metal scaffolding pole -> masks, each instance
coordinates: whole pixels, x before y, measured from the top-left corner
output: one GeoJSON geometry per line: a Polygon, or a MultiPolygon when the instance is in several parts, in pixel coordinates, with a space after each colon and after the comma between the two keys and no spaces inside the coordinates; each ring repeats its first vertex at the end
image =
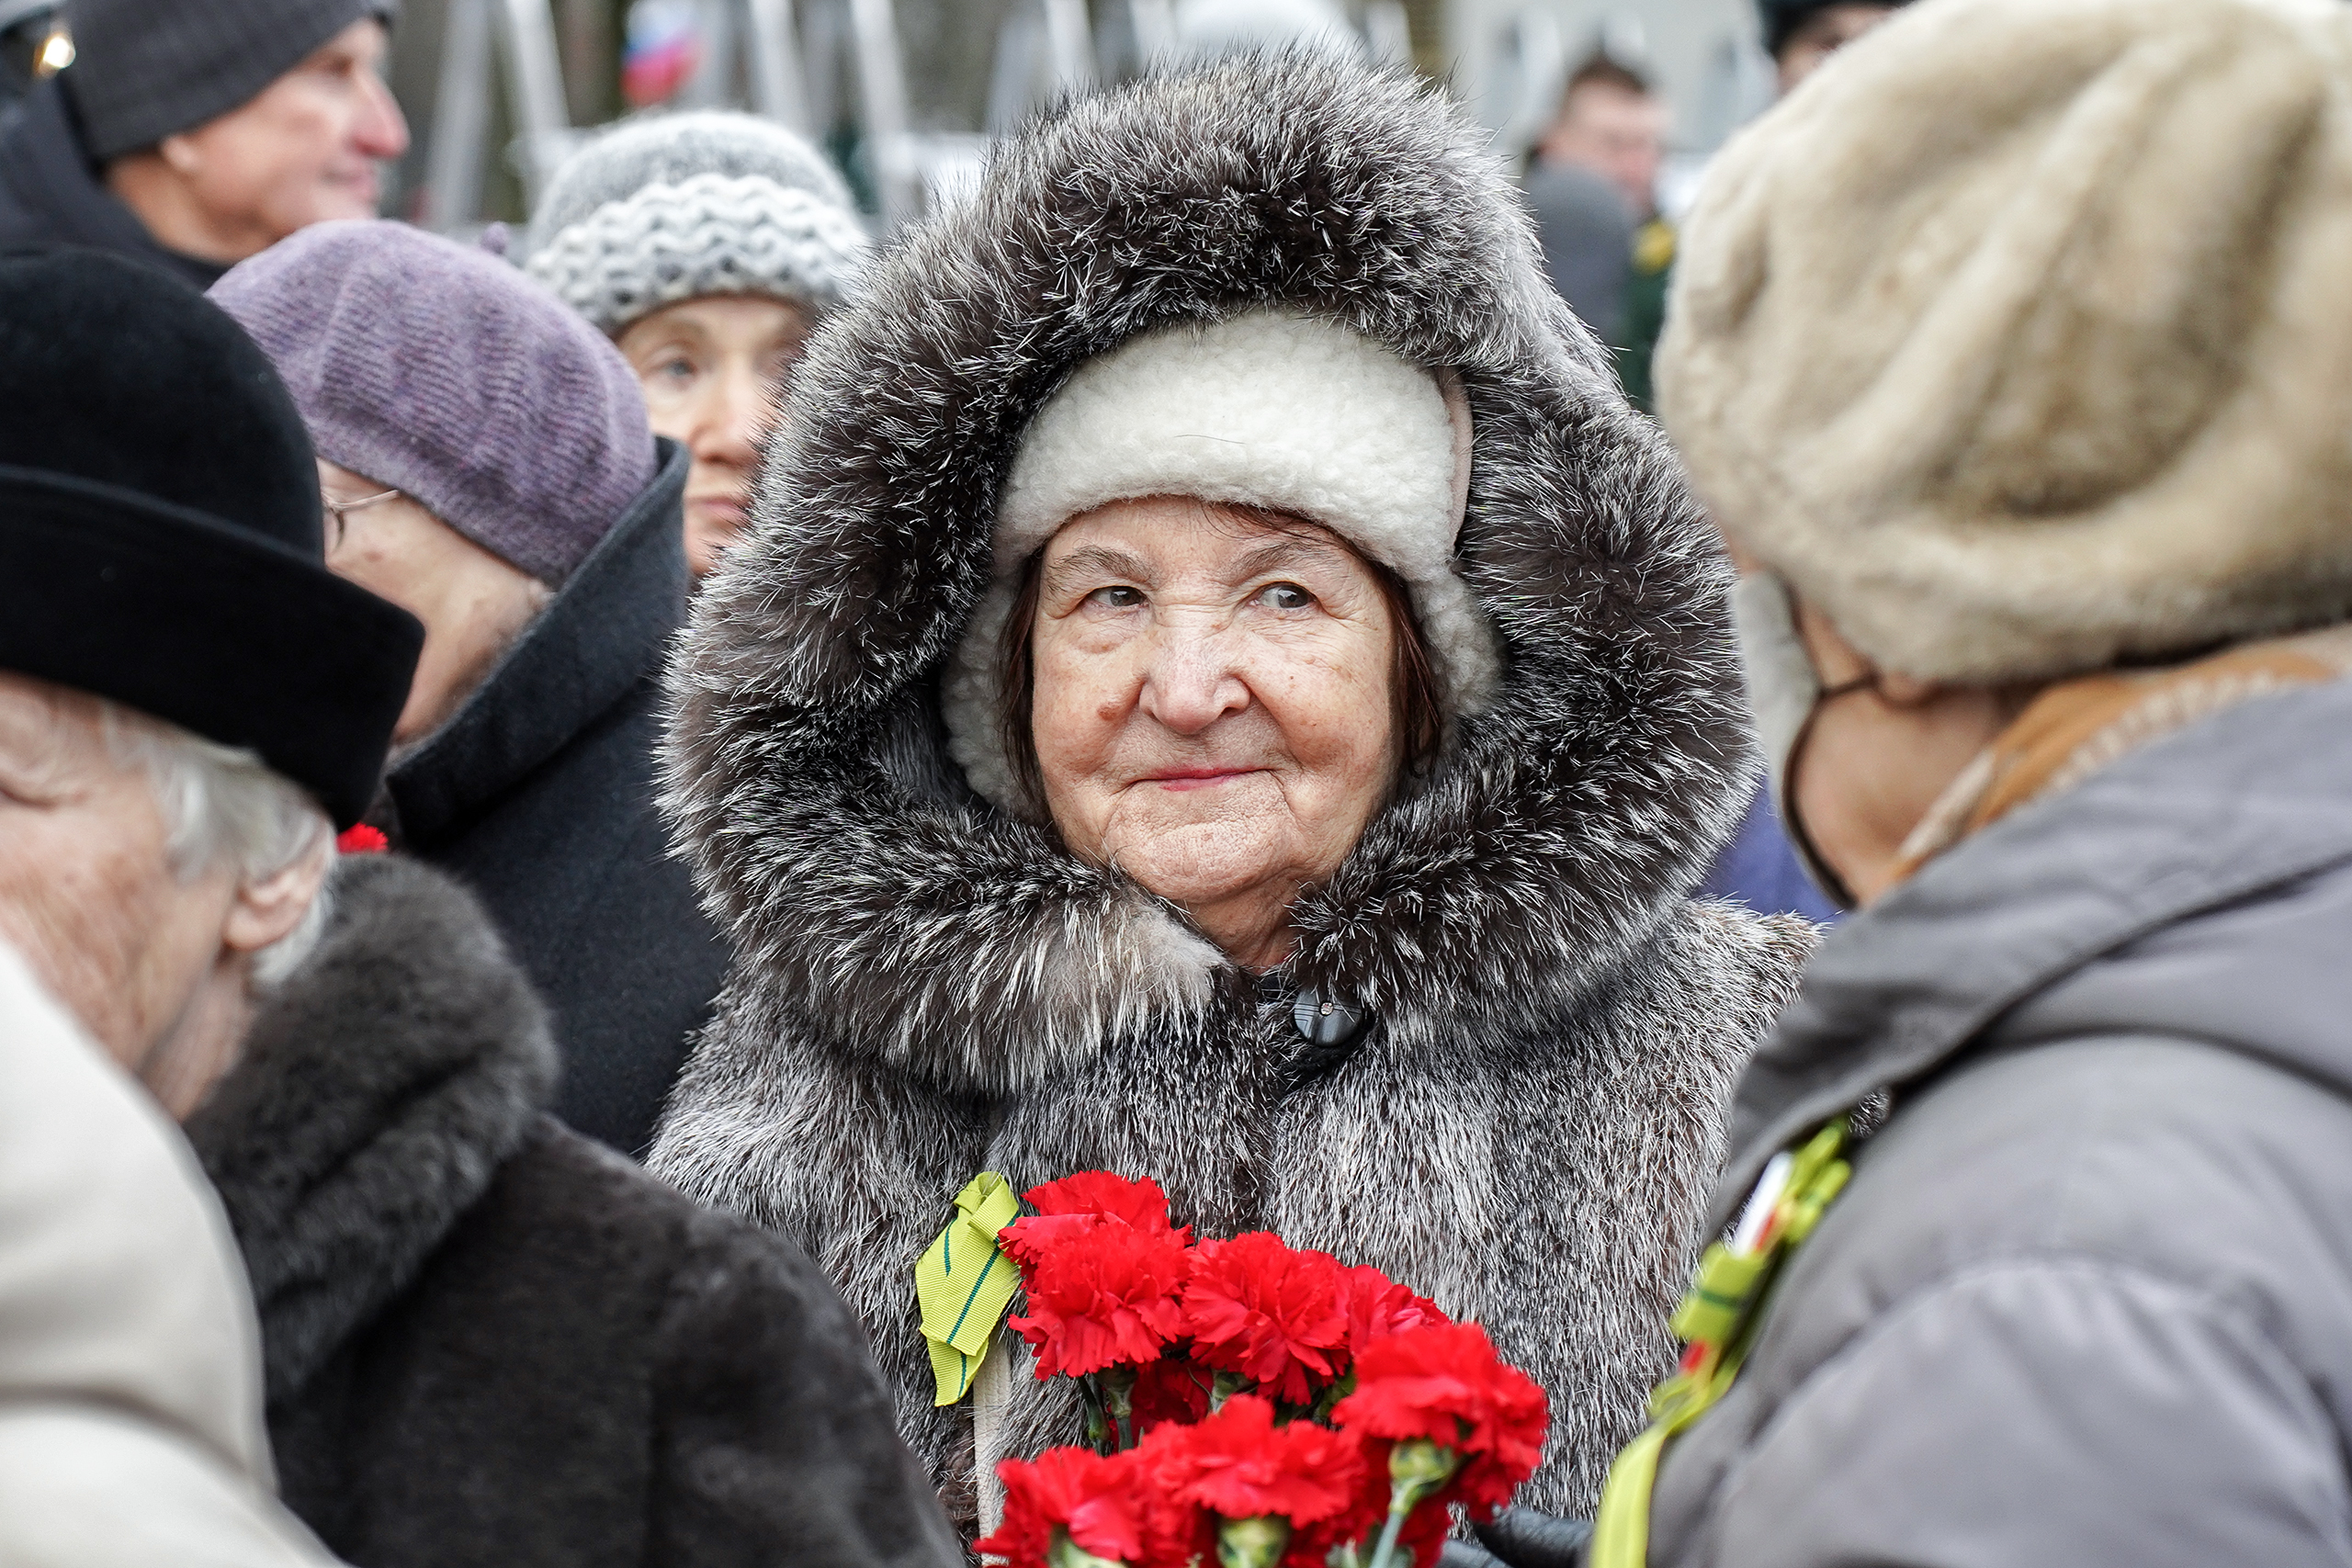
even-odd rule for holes
{"type": "Polygon", "coordinates": [[[921,177],[912,143],[905,75],[891,0],[850,0],[867,150],[879,196],[885,230],[895,231],[920,215],[922,207],[921,177]]]}
{"type": "Polygon", "coordinates": [[[809,111],[808,88],[797,40],[792,0],[746,0],[750,23],[752,89],[758,112],[805,136],[818,134],[809,111]]]}
{"type": "Polygon", "coordinates": [[[427,227],[445,233],[472,220],[480,209],[481,162],[488,128],[492,28],[491,0],[448,0],[436,96],[424,216],[427,227]]]}
{"type": "Polygon", "coordinates": [[[1177,38],[1170,0],[1129,0],[1129,17],[1136,46],[1137,64],[1144,69],[1164,62],[1175,54],[1177,38]]]}
{"type": "Polygon", "coordinates": [[[572,139],[549,0],[503,0],[504,48],[510,98],[521,141],[523,175],[527,202],[534,207],[570,149],[572,139]]]}
{"type": "Polygon", "coordinates": [[[1065,94],[1078,94],[1091,86],[1095,80],[1094,54],[1086,0],[1043,0],[1049,54],[1057,89],[1065,94]]]}

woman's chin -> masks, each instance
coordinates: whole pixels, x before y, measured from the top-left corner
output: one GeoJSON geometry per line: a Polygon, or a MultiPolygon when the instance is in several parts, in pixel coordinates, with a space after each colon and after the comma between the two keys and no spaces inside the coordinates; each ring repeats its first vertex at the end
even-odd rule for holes
{"type": "Polygon", "coordinates": [[[1230,903],[1264,889],[1285,899],[1295,888],[1288,840],[1277,824],[1222,818],[1167,826],[1105,847],[1119,869],[1148,891],[1191,910],[1230,903]]]}

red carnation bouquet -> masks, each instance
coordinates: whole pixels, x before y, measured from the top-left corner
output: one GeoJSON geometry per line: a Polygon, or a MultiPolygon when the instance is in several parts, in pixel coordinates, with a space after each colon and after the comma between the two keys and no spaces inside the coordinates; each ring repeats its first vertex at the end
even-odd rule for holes
{"type": "Polygon", "coordinates": [[[1160,1188],[1092,1171],[1044,1185],[1025,1195],[1037,1213],[1004,1227],[998,1243],[1022,1272],[1029,1314],[1008,1321],[1036,1351],[1037,1376],[1075,1378],[1089,1415],[1091,1448],[1065,1448],[999,1466],[1007,1495],[1002,1527],[976,1548],[1017,1568],[1426,1568],[1437,1560],[1457,1505],[1482,1517],[1498,1511],[1540,1463],[1547,1423],[1546,1397],[1529,1377],[1502,1362],[1479,1325],[1453,1323],[1430,1303],[1370,1268],[1346,1268],[1326,1253],[1292,1248],[1268,1232],[1200,1242],[1172,1222],[1160,1188]]]}

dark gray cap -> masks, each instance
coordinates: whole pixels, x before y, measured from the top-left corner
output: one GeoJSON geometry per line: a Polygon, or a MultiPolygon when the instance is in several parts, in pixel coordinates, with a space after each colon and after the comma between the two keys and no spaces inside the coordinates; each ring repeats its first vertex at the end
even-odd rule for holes
{"type": "Polygon", "coordinates": [[[70,0],[65,12],[77,53],[65,77],[93,158],[102,163],[153,145],[241,107],[351,23],[373,16],[390,22],[398,0],[70,0]]]}

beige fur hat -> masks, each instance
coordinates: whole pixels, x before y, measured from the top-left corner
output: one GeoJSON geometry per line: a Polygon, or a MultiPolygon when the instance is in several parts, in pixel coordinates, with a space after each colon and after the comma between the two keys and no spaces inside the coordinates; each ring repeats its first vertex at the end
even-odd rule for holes
{"type": "Polygon", "coordinates": [[[1922,678],[1976,682],[2064,674],[2352,615],[2352,9],[2338,0],[1935,0],[1864,39],[1726,148],[1687,225],[1657,378],[1664,421],[1727,532],[1825,613],[1882,667],[1922,678]]]}

